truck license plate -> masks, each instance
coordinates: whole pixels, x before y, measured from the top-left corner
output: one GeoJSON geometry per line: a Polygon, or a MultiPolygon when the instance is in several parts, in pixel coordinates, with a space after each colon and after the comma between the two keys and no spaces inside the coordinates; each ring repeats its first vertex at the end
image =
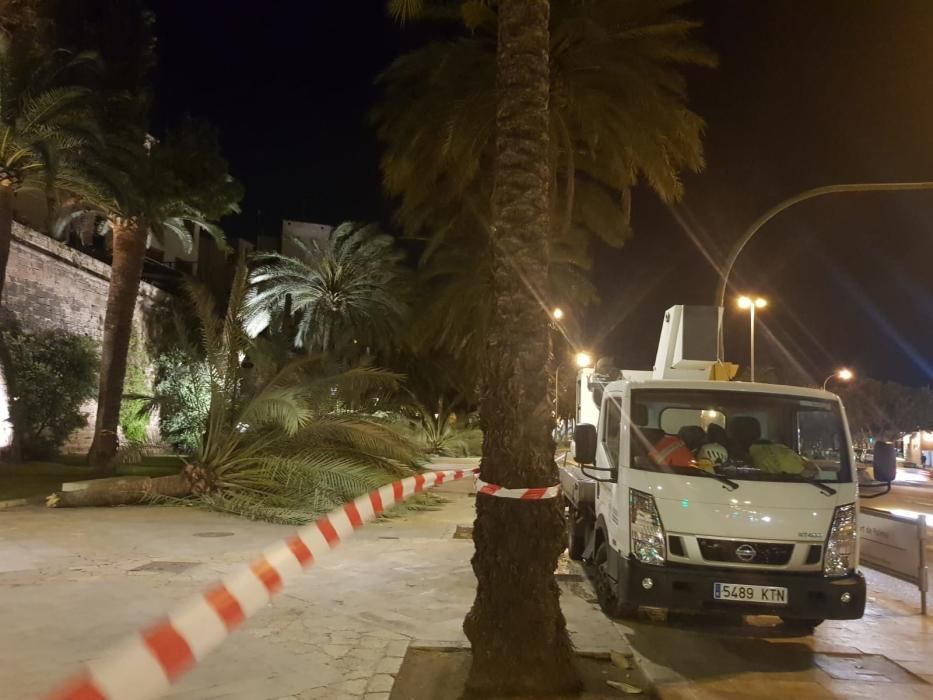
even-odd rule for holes
{"type": "Polygon", "coordinates": [[[716,600],[784,605],[788,604],[788,593],[787,588],[752,585],[747,585],[715,582],[713,596],[716,600]]]}

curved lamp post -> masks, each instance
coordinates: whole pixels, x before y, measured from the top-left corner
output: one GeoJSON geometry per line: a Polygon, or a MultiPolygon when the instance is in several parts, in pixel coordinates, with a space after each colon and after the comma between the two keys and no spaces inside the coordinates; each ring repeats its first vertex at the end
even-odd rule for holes
{"type": "MultiPolygon", "coordinates": [[[[790,197],[768,210],[751,224],[733,246],[720,272],[720,279],[716,290],[715,301],[717,307],[722,310],[724,306],[726,289],[731,272],[739,255],[757,231],[777,215],[795,204],[827,194],[849,192],[926,190],[933,189],[933,182],[925,181],[921,182],[868,183],[830,185],[811,189],[790,197]]],[[[720,311],[718,323],[718,361],[722,361],[724,352],[722,312],[720,311]]]]}
{"type": "Polygon", "coordinates": [[[837,378],[841,381],[848,381],[854,378],[854,373],[850,370],[846,368],[841,368],[841,369],[829,375],[824,381],[821,388],[825,391],[830,380],[837,378]]]}

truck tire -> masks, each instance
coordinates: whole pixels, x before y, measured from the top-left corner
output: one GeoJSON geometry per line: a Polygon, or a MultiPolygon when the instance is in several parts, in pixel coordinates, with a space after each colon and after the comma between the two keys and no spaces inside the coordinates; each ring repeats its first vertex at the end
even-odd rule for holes
{"type": "Polygon", "coordinates": [[[582,559],[586,543],[585,532],[582,532],[577,523],[577,511],[571,503],[568,507],[566,526],[567,534],[567,547],[568,555],[571,560],[578,561],[582,559]]]}
{"type": "Polygon", "coordinates": [[[784,629],[787,631],[800,636],[808,636],[813,634],[815,628],[825,621],[822,619],[808,619],[786,618],[781,618],[784,629]]]}
{"type": "Polygon", "coordinates": [[[608,544],[604,540],[597,548],[594,560],[594,586],[601,609],[610,619],[634,618],[637,614],[638,609],[637,605],[620,601],[612,581],[608,574],[608,544]]]}

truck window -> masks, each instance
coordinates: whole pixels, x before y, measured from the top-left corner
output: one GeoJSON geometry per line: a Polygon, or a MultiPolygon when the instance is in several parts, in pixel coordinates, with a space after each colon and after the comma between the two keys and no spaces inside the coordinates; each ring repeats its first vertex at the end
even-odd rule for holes
{"type": "Polygon", "coordinates": [[[617,400],[612,397],[607,397],[605,404],[606,408],[603,412],[603,424],[602,441],[607,455],[613,467],[618,468],[621,445],[621,427],[622,413],[621,408],[617,400]]]}
{"type": "Polygon", "coordinates": [[[847,442],[837,402],[761,393],[709,390],[645,389],[632,390],[632,416],[638,417],[632,427],[632,468],[688,474],[697,467],[736,479],[779,481],[814,479],[830,483],[851,481],[847,442]]]}

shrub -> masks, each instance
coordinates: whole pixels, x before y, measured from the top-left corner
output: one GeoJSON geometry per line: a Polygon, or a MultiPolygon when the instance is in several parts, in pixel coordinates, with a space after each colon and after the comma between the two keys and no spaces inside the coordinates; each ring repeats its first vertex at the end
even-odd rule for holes
{"type": "Polygon", "coordinates": [[[4,332],[3,337],[10,355],[17,394],[11,397],[11,416],[19,435],[24,457],[41,458],[56,453],[71,433],[87,424],[87,415],[80,411],[81,406],[96,395],[99,360],[96,343],[87,337],[60,330],[29,332],[17,330],[4,332]]]}
{"type": "Polygon", "coordinates": [[[147,402],[141,398],[125,398],[129,396],[143,396],[149,393],[149,384],[145,370],[148,359],[139,335],[134,327],[131,337],[128,353],[127,368],[123,391],[124,397],[121,402],[119,423],[126,440],[131,443],[144,443],[148,436],[149,417],[145,409],[147,402]]]}
{"type": "Polygon", "coordinates": [[[176,348],[163,353],[157,358],[157,378],[154,389],[155,399],[160,411],[160,431],[162,439],[181,454],[191,454],[196,450],[204,433],[210,405],[211,385],[208,368],[205,361],[196,359],[182,349],[176,348]]]}

